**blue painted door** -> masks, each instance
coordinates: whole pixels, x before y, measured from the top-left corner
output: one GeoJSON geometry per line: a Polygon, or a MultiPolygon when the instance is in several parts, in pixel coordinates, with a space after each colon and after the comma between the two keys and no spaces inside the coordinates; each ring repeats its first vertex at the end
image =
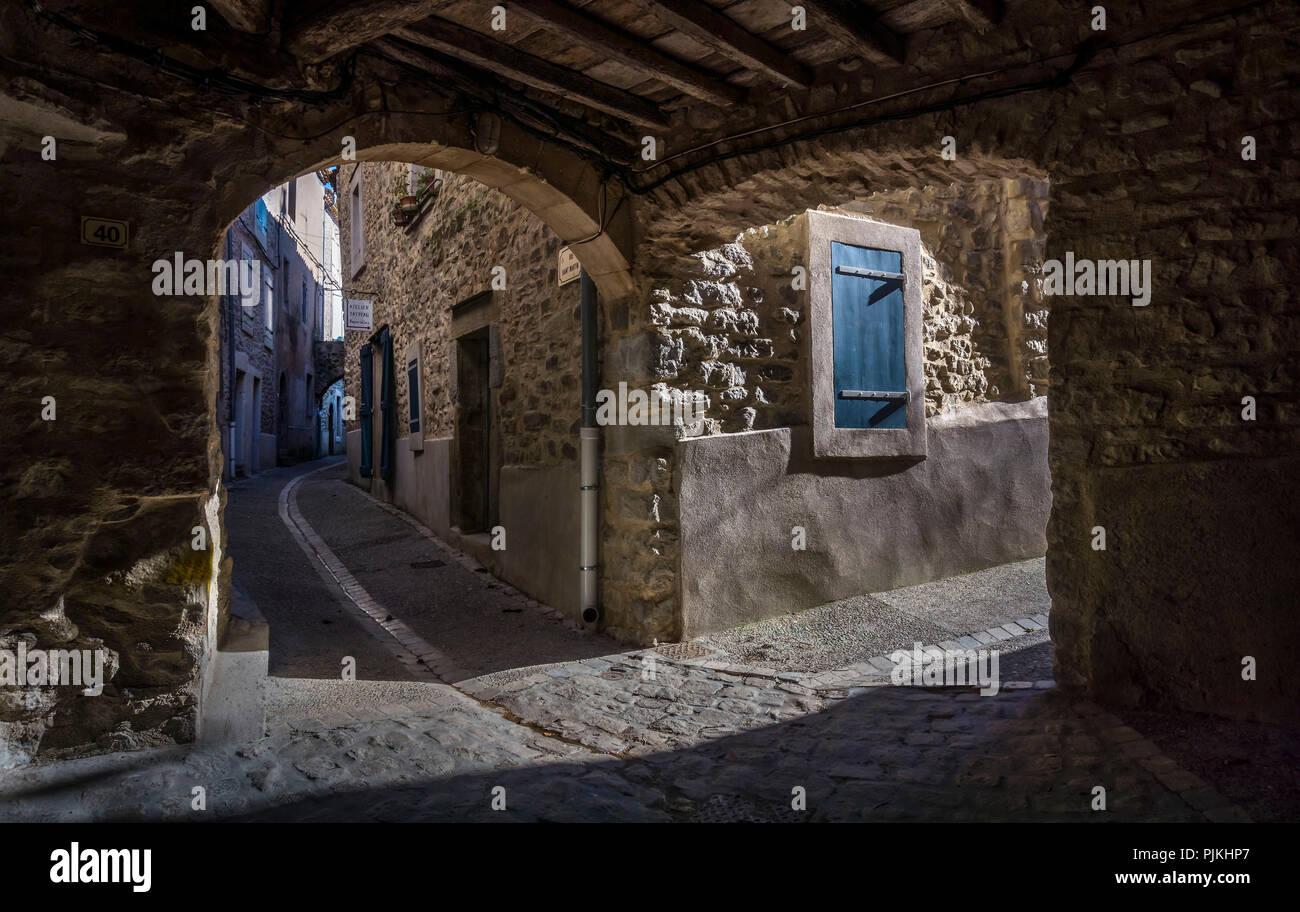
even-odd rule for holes
{"type": "Polygon", "coordinates": [[[904,337],[904,314],[901,252],[831,243],[835,426],[843,428],[906,428],[907,394],[904,337]]]}

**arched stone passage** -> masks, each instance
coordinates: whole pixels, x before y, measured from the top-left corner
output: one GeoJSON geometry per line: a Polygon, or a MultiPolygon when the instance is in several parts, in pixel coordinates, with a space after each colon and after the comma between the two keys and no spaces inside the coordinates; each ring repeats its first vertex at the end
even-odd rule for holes
{"type": "MultiPolygon", "coordinates": [[[[358,151],[357,161],[396,161],[454,172],[474,179],[512,199],[533,213],[567,244],[607,299],[617,300],[633,292],[631,269],[632,207],[625,204],[627,192],[587,163],[568,153],[514,132],[505,126],[502,142],[514,142],[510,150],[491,157],[465,148],[444,145],[435,140],[425,143],[404,142],[379,144],[358,151]]],[[[342,156],[336,155],[308,170],[342,163],[342,156]]],[[[401,134],[400,126],[392,131],[401,134]]]]}
{"type": "Polygon", "coordinates": [[[3,222],[11,316],[19,329],[10,352],[17,373],[1,394],[14,415],[37,415],[30,440],[4,436],[4,480],[26,511],[5,511],[5,625],[72,648],[102,643],[119,665],[114,688],[91,704],[57,692],[37,705],[5,711],[5,750],[19,763],[36,750],[81,752],[160,739],[193,740],[204,670],[229,621],[230,563],[221,550],[222,460],[215,410],[219,374],[219,303],[217,297],[155,296],[151,287],[155,260],[224,258],[224,228],[256,197],[290,177],[340,158],[343,136],[355,136],[361,159],[403,158],[467,173],[520,201],[568,241],[609,302],[630,294],[633,205],[587,160],[507,121],[493,157],[473,152],[472,115],[447,98],[406,84],[386,70],[387,92],[381,99],[377,81],[358,81],[346,95],[318,106],[215,100],[189,87],[163,86],[143,67],[116,75],[105,59],[87,61],[94,76],[118,89],[106,107],[87,97],[83,75],[64,73],[56,62],[83,54],[68,35],[22,22],[25,12],[13,6],[4,10],[6,50],[24,34],[42,62],[16,72],[2,136],[13,191],[9,205],[25,217],[3,222]],[[82,244],[78,224],[82,215],[126,221],[130,238],[124,250],[82,244]],[[40,422],[41,402],[48,395],[57,400],[57,421],[40,422]],[[58,138],[58,158],[41,158],[42,136],[58,138]],[[191,549],[194,527],[207,529],[208,551],[191,549]],[[168,101],[142,103],[132,90],[168,101]],[[137,735],[113,735],[122,721],[137,735]],[[124,692],[150,694],[143,704],[124,692]]]}
{"type": "Polygon", "coordinates": [[[388,104],[412,106],[401,113],[369,113],[347,118],[327,135],[287,148],[269,164],[256,160],[257,149],[231,137],[229,151],[233,164],[223,169],[218,221],[226,225],[255,197],[295,176],[349,161],[396,161],[449,171],[471,177],[514,200],[532,212],[565,242],[595,281],[603,297],[613,301],[631,294],[635,207],[626,190],[592,162],[559,145],[552,144],[507,121],[501,125],[497,150],[489,155],[475,151],[474,117],[432,105],[426,92],[406,100],[400,92],[388,104]]]}
{"type": "MultiPolygon", "coordinates": [[[[1125,76],[1095,66],[1026,100],[983,100],[962,114],[922,114],[811,142],[786,145],[708,163],[652,191],[644,211],[643,272],[727,242],[749,226],[768,224],[808,205],[951,181],[953,177],[1039,175],[1051,182],[1045,258],[1150,260],[1154,290],[1149,305],[1134,307],[1128,298],[1081,295],[1054,297],[1048,333],[1052,359],[1050,411],[1053,500],[1047,560],[1058,682],[1108,701],[1173,706],[1261,719],[1295,718],[1296,691],[1286,644],[1296,634],[1296,500],[1282,473],[1293,470],[1297,426],[1290,407],[1294,349],[1277,342],[1294,334],[1296,250],[1288,244],[1296,189],[1285,173],[1296,132],[1263,111],[1294,111],[1297,99],[1272,80],[1295,66],[1282,35],[1297,26],[1292,12],[1279,28],[1276,8],[1225,16],[1113,53],[1125,76]],[[1266,420],[1243,420],[1245,398],[1272,403],[1266,420]],[[960,145],[955,163],[938,158],[939,140],[954,133],[960,145]],[[1101,550],[1092,545],[1097,527],[1121,534],[1101,550]],[[1271,147],[1274,154],[1242,156],[1248,140],[1271,147]],[[1267,682],[1250,676],[1265,665],[1279,669],[1267,682]]],[[[633,323],[651,332],[650,283],[633,323]]]]}
{"type": "MultiPolygon", "coordinates": [[[[198,670],[219,636],[219,613],[197,594],[209,582],[218,551],[190,549],[192,528],[210,522],[220,458],[210,404],[215,398],[216,304],[206,299],[155,296],[150,289],[151,263],[178,250],[188,257],[218,254],[221,230],[254,197],[285,178],[335,159],[346,135],[377,158],[411,144],[552,217],[607,296],[626,299],[609,344],[628,364],[646,365],[633,334],[649,330],[650,252],[667,261],[813,204],[828,185],[827,164],[856,159],[870,180],[841,170],[836,185],[869,194],[873,189],[949,180],[993,160],[1046,172],[1054,191],[1048,224],[1048,256],[1152,257],[1157,292],[1148,308],[1084,297],[1058,301],[1049,331],[1054,364],[1051,412],[1054,507],[1049,565],[1061,681],[1107,699],[1145,700],[1247,716],[1293,717],[1298,700],[1289,643],[1296,638],[1295,208],[1297,82],[1294,5],[1177,3],[1115,15],[1108,47],[1068,10],[1046,19],[1036,3],[1008,3],[1007,25],[975,40],[959,26],[913,35],[906,67],[841,70],[811,93],[772,93],[724,108],[690,103],[673,113],[672,143],[717,142],[722,156],[642,195],[628,198],[573,147],[549,143],[544,132],[503,124],[499,149],[491,158],[472,151],[475,108],[368,57],[351,73],[315,63],[303,67],[277,47],[258,47],[253,60],[266,84],[262,102],[173,78],[143,60],[116,58],[10,3],[0,10],[0,65],[6,88],[2,143],[12,216],[0,228],[7,284],[3,408],[19,430],[0,437],[0,479],[14,508],[3,512],[5,625],[48,642],[85,645],[101,639],[121,663],[115,686],[146,694],[135,703],[119,693],[104,695],[93,710],[47,703],[5,710],[15,757],[39,741],[47,751],[118,745],[117,723],[186,741],[192,737],[198,670]],[[797,137],[791,110],[804,118],[878,99],[887,118],[835,135],[776,145],[797,137]],[[84,244],[80,216],[111,218],[129,223],[125,249],[84,244]],[[986,98],[976,73],[1022,61],[1028,48],[1044,56],[997,80],[986,98]],[[772,125],[761,151],[746,152],[746,130],[772,125]],[[957,159],[943,164],[937,153],[944,136],[957,139],[957,159]],[[1108,551],[1093,551],[1090,530],[1110,530],[1108,551]],[[1241,419],[1242,398],[1250,395],[1260,407],[1253,423],[1241,419]],[[39,415],[47,396],[57,402],[57,421],[39,415]],[[1241,675],[1243,659],[1258,662],[1259,680],[1241,675]],[[58,140],[58,158],[42,156],[44,137],[58,140]]],[[[166,49],[186,40],[155,35],[135,12],[112,9],[123,33],[166,49]]],[[[677,164],[638,173],[631,183],[644,190],[677,164]]],[[[716,150],[702,147],[682,161],[693,166],[716,150]]]]}
{"type": "Polygon", "coordinates": [[[317,402],[327,389],[344,376],[344,359],[345,353],[343,343],[336,340],[328,340],[315,343],[315,353],[314,362],[317,369],[312,394],[317,402]]]}

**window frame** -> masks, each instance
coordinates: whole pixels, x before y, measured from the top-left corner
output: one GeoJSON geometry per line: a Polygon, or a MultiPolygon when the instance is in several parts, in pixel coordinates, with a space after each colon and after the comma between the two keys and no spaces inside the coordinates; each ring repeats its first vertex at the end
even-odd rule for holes
{"type": "Polygon", "coordinates": [[[807,214],[807,251],[812,393],[811,417],[814,456],[820,458],[923,458],[928,454],[925,409],[921,243],[918,230],[836,213],[809,210],[807,214]],[[907,393],[906,428],[842,428],[835,425],[832,246],[834,242],[860,247],[900,252],[903,278],[904,368],[907,393]]]}
{"type": "Polygon", "coordinates": [[[409,447],[412,452],[422,452],[424,448],[424,396],[422,376],[422,360],[421,345],[417,340],[407,346],[404,356],[405,369],[408,379],[406,420],[409,439],[409,447]],[[415,385],[413,390],[409,381],[414,365],[415,385]],[[416,416],[413,421],[410,416],[414,410],[416,416]]]}

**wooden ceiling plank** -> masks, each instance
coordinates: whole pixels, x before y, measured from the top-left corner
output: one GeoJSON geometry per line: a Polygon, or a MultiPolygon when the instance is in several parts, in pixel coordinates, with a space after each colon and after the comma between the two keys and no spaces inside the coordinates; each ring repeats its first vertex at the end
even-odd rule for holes
{"type": "Polygon", "coordinates": [[[792,88],[809,88],[813,81],[812,71],[801,63],[746,30],[734,21],[712,7],[698,0],[645,0],[655,17],[705,46],[748,69],[757,70],[792,88]]]}
{"type": "Polygon", "coordinates": [[[208,4],[213,7],[226,22],[239,31],[256,34],[266,33],[270,26],[270,0],[208,0],[208,4]]]}
{"type": "Polygon", "coordinates": [[[1004,3],[1000,0],[953,0],[954,5],[962,12],[963,18],[975,25],[980,33],[999,24],[1005,12],[1004,3]]]}
{"type": "Polygon", "coordinates": [[[450,0],[333,0],[309,6],[312,11],[289,23],[282,46],[301,60],[310,63],[318,63],[350,48],[359,46],[388,33],[398,27],[430,16],[449,4],[450,0]]]}
{"type": "Polygon", "coordinates": [[[683,93],[720,105],[735,104],[745,102],[747,92],[707,72],[685,64],[651,47],[641,38],[613,28],[600,20],[554,0],[515,0],[508,5],[510,12],[527,18],[548,31],[563,33],[611,59],[635,68],[683,93]]]}
{"type": "Polygon", "coordinates": [[[849,0],[800,0],[807,11],[809,24],[819,27],[845,48],[861,55],[874,64],[887,66],[901,64],[904,59],[904,38],[882,23],[872,12],[849,0]]]}
{"type": "Polygon", "coordinates": [[[581,146],[610,155],[622,163],[632,161],[637,151],[619,132],[601,131],[536,99],[526,99],[527,105],[516,99],[490,74],[423,48],[413,46],[398,38],[381,38],[370,42],[369,46],[391,59],[437,79],[441,83],[472,97],[499,104],[507,104],[518,113],[527,113],[529,120],[537,120],[536,111],[529,112],[530,108],[544,110],[547,116],[566,133],[571,140],[577,140],[581,146]]]}
{"type": "Polygon", "coordinates": [[[485,35],[444,20],[430,19],[396,29],[393,34],[403,39],[540,90],[561,96],[641,126],[661,128],[668,126],[668,119],[650,102],[622,89],[599,82],[573,70],[567,69],[503,43],[492,40],[485,35]]]}

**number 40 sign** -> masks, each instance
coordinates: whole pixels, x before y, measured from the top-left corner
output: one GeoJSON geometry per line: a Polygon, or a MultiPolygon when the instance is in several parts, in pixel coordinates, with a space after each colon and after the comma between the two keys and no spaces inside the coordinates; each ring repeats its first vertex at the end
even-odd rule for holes
{"type": "Polygon", "coordinates": [[[81,242],[85,244],[121,248],[126,248],[128,241],[128,225],[126,221],[81,216],[81,242]]]}

